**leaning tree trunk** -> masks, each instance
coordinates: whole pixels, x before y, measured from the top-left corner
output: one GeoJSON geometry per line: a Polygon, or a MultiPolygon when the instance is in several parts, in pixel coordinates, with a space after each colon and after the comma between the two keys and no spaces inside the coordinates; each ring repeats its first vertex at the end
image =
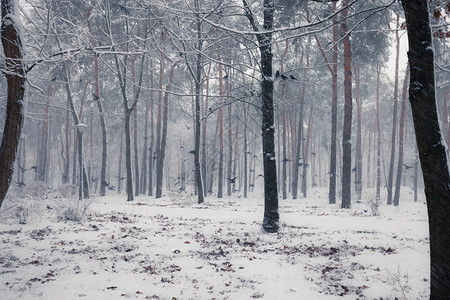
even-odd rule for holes
{"type": "Polygon", "coordinates": [[[430,280],[431,290],[430,299],[447,299],[450,294],[450,218],[449,214],[450,208],[450,178],[445,148],[442,137],[438,119],[435,93],[434,60],[433,48],[427,2],[426,0],[401,0],[405,13],[407,28],[409,48],[408,54],[410,67],[410,76],[409,99],[411,105],[418,149],[425,187],[425,192],[427,203],[429,223],[431,270],[430,280]]]}
{"type": "Polygon", "coordinates": [[[1,0],[2,16],[1,37],[5,58],[6,70],[5,74],[7,81],[7,101],[5,127],[4,126],[2,141],[0,148],[0,170],[2,170],[0,176],[0,206],[1,206],[8,190],[13,174],[15,161],[24,118],[24,109],[25,73],[24,64],[22,60],[24,55],[22,47],[22,40],[18,28],[18,24],[15,23],[15,16],[18,9],[15,6],[16,1],[12,0],[1,0]]]}
{"type": "MultiPolygon", "coordinates": [[[[275,134],[274,121],[273,92],[272,63],[273,57],[271,44],[272,42],[272,36],[271,31],[273,30],[274,4],[274,0],[264,0],[263,25],[263,29],[264,33],[258,33],[257,36],[261,58],[261,72],[262,77],[261,82],[262,104],[262,132],[263,154],[264,183],[265,203],[264,209],[263,230],[266,232],[277,232],[279,228],[278,192],[277,183],[277,177],[274,132],[275,134]]],[[[252,12],[246,1],[247,0],[243,0],[244,7],[247,18],[255,31],[259,31],[259,29],[252,12]]]]}
{"type": "MultiPolygon", "coordinates": [[[[341,29],[343,37],[344,55],[344,90],[345,94],[344,117],[344,124],[342,145],[343,149],[342,176],[342,201],[341,208],[351,208],[351,136],[352,114],[352,70],[351,66],[352,62],[352,53],[350,39],[350,34],[346,19],[348,15],[348,8],[345,8],[342,13],[342,18],[341,29]]],[[[346,7],[348,4],[348,0],[343,0],[343,6],[346,7]]]]}

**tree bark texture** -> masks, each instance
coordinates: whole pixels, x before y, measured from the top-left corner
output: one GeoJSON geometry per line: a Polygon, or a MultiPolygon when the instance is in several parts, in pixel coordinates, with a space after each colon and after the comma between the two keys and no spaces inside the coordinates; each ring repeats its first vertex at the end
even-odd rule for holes
{"type": "Polygon", "coordinates": [[[1,38],[5,56],[7,87],[7,102],[5,123],[2,140],[0,148],[0,168],[1,172],[0,179],[0,207],[3,202],[10,185],[13,174],[18,145],[22,130],[24,117],[25,70],[23,60],[24,55],[22,47],[22,41],[19,30],[11,16],[15,15],[16,9],[14,0],[1,0],[2,15],[1,38]]]}
{"type": "MultiPolygon", "coordinates": [[[[264,209],[263,230],[266,232],[277,232],[279,228],[278,193],[277,182],[277,175],[275,149],[275,140],[274,135],[275,131],[274,124],[273,91],[272,64],[273,59],[272,48],[272,34],[269,32],[273,29],[274,9],[274,0],[264,0],[263,4],[264,6],[263,27],[264,33],[257,34],[258,44],[261,56],[261,69],[262,77],[261,82],[262,104],[262,132],[263,154],[264,184],[264,192],[265,202],[264,209]]],[[[250,23],[255,31],[259,31],[254,16],[245,0],[243,0],[245,12],[250,23]]]]}
{"type": "MultiPolygon", "coordinates": [[[[351,138],[352,112],[352,53],[350,39],[350,33],[346,19],[348,15],[348,8],[345,8],[342,13],[341,29],[343,37],[344,57],[344,91],[345,95],[344,114],[344,122],[342,146],[343,147],[342,176],[342,199],[341,208],[351,208],[351,138]]],[[[348,0],[344,0],[342,5],[345,7],[348,5],[348,0]]]]}
{"type": "Polygon", "coordinates": [[[425,192],[427,203],[429,223],[430,241],[431,274],[430,279],[431,290],[430,299],[446,299],[450,294],[450,218],[449,214],[450,208],[450,178],[447,159],[438,119],[435,92],[434,63],[434,57],[427,0],[401,0],[405,12],[409,47],[408,55],[410,67],[410,75],[409,98],[411,105],[418,149],[425,187],[425,192]]]}

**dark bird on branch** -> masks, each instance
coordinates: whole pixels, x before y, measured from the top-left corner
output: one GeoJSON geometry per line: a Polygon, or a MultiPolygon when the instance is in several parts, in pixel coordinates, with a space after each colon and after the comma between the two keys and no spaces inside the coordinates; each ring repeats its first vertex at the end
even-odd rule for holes
{"type": "Polygon", "coordinates": [[[127,177],[122,177],[116,176],[116,178],[120,181],[125,179],[127,177]]]}
{"type": "Polygon", "coordinates": [[[292,161],[290,159],[286,158],[285,158],[281,161],[283,162],[287,162],[292,161]]]}
{"type": "Polygon", "coordinates": [[[99,95],[98,97],[95,93],[92,93],[93,97],[93,100],[96,101],[99,99],[99,95]]]}
{"type": "Polygon", "coordinates": [[[254,169],[250,169],[249,172],[251,173],[255,171],[254,169]]]}
{"type": "Polygon", "coordinates": [[[57,77],[56,79],[56,75],[55,77],[52,77],[51,81],[54,81],[52,82],[56,81],[57,77]]]}
{"type": "Polygon", "coordinates": [[[314,152],[310,153],[314,156],[316,156],[316,153],[314,152]]]}
{"type": "Polygon", "coordinates": [[[32,166],[31,169],[37,170],[39,168],[36,166],[32,166]]]}
{"type": "Polygon", "coordinates": [[[352,170],[352,172],[356,172],[357,167],[354,167],[352,170]]]}
{"type": "Polygon", "coordinates": [[[404,169],[408,169],[413,168],[413,166],[409,166],[405,164],[402,165],[406,168],[404,169]]]}
{"type": "Polygon", "coordinates": [[[17,182],[18,187],[24,187],[25,185],[25,183],[23,182],[17,182]]]}
{"type": "Polygon", "coordinates": [[[109,186],[110,183],[105,181],[103,181],[103,185],[105,186],[109,186]]]}
{"type": "Polygon", "coordinates": [[[188,152],[191,154],[195,154],[195,152],[196,151],[192,150],[188,152]]]}
{"type": "Polygon", "coordinates": [[[291,75],[290,74],[290,79],[293,80],[297,80],[297,78],[295,76],[291,75]]]}
{"type": "Polygon", "coordinates": [[[281,77],[284,81],[285,80],[288,78],[286,75],[282,74],[281,73],[281,77]]]}
{"type": "Polygon", "coordinates": [[[184,124],[189,131],[190,127],[188,125],[184,124]]]}
{"type": "Polygon", "coordinates": [[[254,96],[254,91],[250,91],[251,96],[254,96]]]}
{"type": "Polygon", "coordinates": [[[247,151],[246,154],[251,154],[249,155],[253,154],[249,151],[247,151]]]}
{"type": "Polygon", "coordinates": [[[115,191],[115,186],[108,186],[108,189],[112,191],[115,191]]]}
{"type": "Polygon", "coordinates": [[[228,74],[227,73],[224,77],[223,75],[223,79],[227,79],[228,78],[228,74]]]}
{"type": "Polygon", "coordinates": [[[231,183],[235,183],[235,182],[238,177],[237,175],[236,177],[232,178],[225,178],[231,183]]]}
{"type": "Polygon", "coordinates": [[[277,79],[280,75],[280,74],[279,70],[277,70],[275,76],[277,79]]]}

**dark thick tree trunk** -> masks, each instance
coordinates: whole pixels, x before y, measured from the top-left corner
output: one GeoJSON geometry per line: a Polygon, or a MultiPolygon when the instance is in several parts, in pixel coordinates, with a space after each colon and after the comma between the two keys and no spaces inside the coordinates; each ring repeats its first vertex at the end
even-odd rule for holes
{"type": "Polygon", "coordinates": [[[418,149],[425,187],[425,192],[427,203],[429,223],[430,241],[431,274],[430,279],[431,290],[430,299],[447,299],[450,294],[450,218],[449,214],[450,208],[450,178],[447,159],[438,119],[435,94],[434,59],[427,0],[401,0],[405,12],[409,46],[410,81],[409,92],[409,98],[411,105],[418,149]]]}
{"type": "MultiPolygon", "coordinates": [[[[342,201],[341,208],[351,208],[351,149],[351,136],[352,114],[352,53],[350,39],[350,34],[346,19],[348,15],[348,8],[343,9],[342,14],[341,29],[343,37],[344,57],[344,91],[345,95],[344,114],[343,140],[342,141],[343,152],[342,171],[342,201]]],[[[342,4],[345,7],[348,5],[348,0],[344,0],[342,4]]]]}
{"type": "MultiPolygon", "coordinates": [[[[273,29],[274,5],[274,0],[264,0],[263,4],[264,6],[263,15],[263,31],[266,33],[257,34],[258,43],[261,56],[261,72],[262,77],[261,82],[262,104],[262,132],[263,154],[264,182],[265,204],[264,209],[263,230],[266,232],[277,232],[279,228],[278,192],[277,185],[277,176],[274,132],[275,134],[274,121],[273,92],[272,63],[273,58],[272,49],[272,34],[269,32],[273,29]]],[[[250,23],[255,31],[259,30],[258,26],[248,4],[243,0],[245,11],[250,23]]]]}
{"type": "Polygon", "coordinates": [[[395,188],[395,192],[393,200],[394,207],[399,205],[400,192],[402,173],[403,169],[404,137],[404,130],[406,110],[407,93],[409,74],[409,64],[406,71],[404,82],[403,85],[402,100],[402,104],[400,117],[399,132],[399,154],[398,159],[397,174],[395,188]]]}
{"type": "Polygon", "coordinates": [[[24,65],[22,60],[24,55],[22,47],[22,40],[18,29],[18,25],[13,17],[19,8],[15,7],[16,0],[2,0],[1,3],[2,16],[1,37],[5,58],[6,70],[5,74],[7,81],[7,98],[6,117],[1,146],[0,147],[0,170],[2,170],[0,176],[0,206],[1,206],[8,190],[13,174],[15,161],[24,118],[24,105],[23,101],[25,89],[25,74],[24,65]]]}

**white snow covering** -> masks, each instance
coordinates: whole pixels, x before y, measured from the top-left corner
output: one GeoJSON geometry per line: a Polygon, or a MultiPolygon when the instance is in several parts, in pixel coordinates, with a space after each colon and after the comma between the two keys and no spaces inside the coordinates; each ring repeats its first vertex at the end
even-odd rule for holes
{"type": "Polygon", "coordinates": [[[264,234],[261,230],[264,198],[260,195],[247,199],[233,197],[222,199],[206,198],[206,205],[196,205],[194,197],[168,197],[157,200],[143,196],[132,202],[126,202],[124,196],[111,196],[95,199],[85,220],[81,222],[64,221],[57,218],[60,213],[57,200],[40,200],[41,208],[38,218],[29,218],[28,224],[20,225],[14,218],[6,219],[4,208],[0,231],[0,298],[5,299],[285,299],[414,299],[427,299],[429,295],[429,251],[426,206],[423,201],[415,203],[409,189],[404,187],[399,207],[380,206],[380,216],[371,216],[367,203],[354,203],[352,209],[343,210],[337,205],[329,205],[325,189],[310,189],[310,198],[295,200],[280,200],[281,230],[276,234],[264,234]]]}

